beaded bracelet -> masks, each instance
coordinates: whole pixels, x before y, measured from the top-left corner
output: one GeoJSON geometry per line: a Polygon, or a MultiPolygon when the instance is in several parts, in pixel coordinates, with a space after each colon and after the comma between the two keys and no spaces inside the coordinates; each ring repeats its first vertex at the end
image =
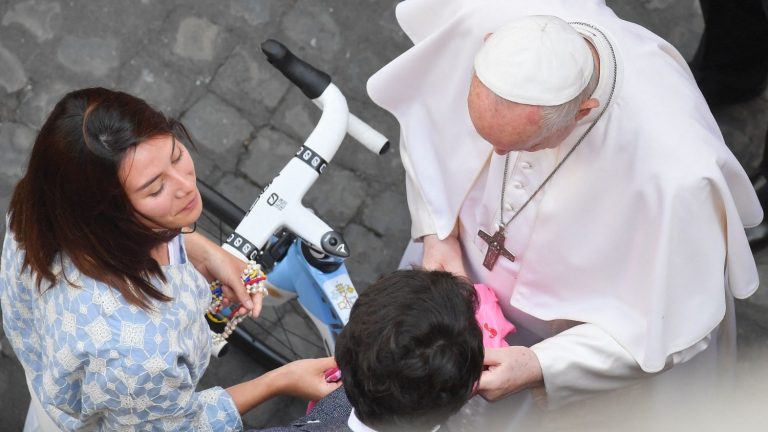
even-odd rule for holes
{"type": "MultiPolygon", "coordinates": [[[[268,291],[265,285],[266,277],[259,264],[253,261],[249,261],[241,277],[247,291],[249,295],[259,293],[263,296],[268,296],[268,291]]],[[[210,283],[211,299],[211,303],[208,316],[212,321],[220,323],[226,321],[216,318],[215,314],[218,314],[222,309],[223,293],[221,281],[215,280],[210,283]]],[[[223,342],[233,333],[238,324],[244,320],[248,315],[247,314],[237,315],[238,308],[234,308],[232,313],[228,318],[227,323],[223,331],[212,336],[214,344],[223,342]]]]}
{"type": "Polygon", "coordinates": [[[253,261],[249,261],[245,270],[243,270],[242,279],[248,293],[249,294],[261,293],[264,297],[268,295],[268,291],[265,285],[266,277],[259,264],[253,261]]]}

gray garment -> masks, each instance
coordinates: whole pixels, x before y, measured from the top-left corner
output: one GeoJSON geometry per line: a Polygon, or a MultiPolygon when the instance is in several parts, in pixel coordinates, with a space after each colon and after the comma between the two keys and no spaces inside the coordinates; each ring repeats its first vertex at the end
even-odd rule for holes
{"type": "Polygon", "coordinates": [[[325,432],[332,432],[338,431],[351,432],[347,422],[351,413],[352,407],[347,398],[343,387],[340,387],[319,401],[308,415],[294,421],[290,425],[259,430],[253,429],[247,432],[289,432],[302,431],[325,432]]]}

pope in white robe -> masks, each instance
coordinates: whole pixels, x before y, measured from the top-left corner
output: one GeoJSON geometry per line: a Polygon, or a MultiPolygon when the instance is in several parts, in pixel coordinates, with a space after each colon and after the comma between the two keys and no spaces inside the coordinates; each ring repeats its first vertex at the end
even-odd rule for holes
{"type": "Polygon", "coordinates": [[[747,175],[728,148],[682,56],[667,42],[638,25],[620,19],[600,0],[409,0],[397,5],[397,19],[415,45],[376,73],[367,84],[371,98],[398,118],[414,240],[404,262],[462,272],[494,289],[508,318],[521,329],[525,345],[486,351],[488,369],[480,382],[481,395],[493,401],[534,387],[552,407],[648,377],[673,375],[669,369],[733,347],[733,297],[746,298],[759,287],[756,267],[743,228],[760,223],[763,214],[747,175]],[[546,43],[535,30],[528,42],[510,42],[505,25],[536,15],[555,16],[568,23],[587,49],[557,45],[552,58],[540,52],[546,43]],[[568,101],[585,88],[594,71],[598,85],[563,129],[542,131],[539,109],[568,101]],[[501,226],[503,252],[488,269],[489,238],[501,226]],[[533,129],[521,132],[519,124],[533,129]]]}

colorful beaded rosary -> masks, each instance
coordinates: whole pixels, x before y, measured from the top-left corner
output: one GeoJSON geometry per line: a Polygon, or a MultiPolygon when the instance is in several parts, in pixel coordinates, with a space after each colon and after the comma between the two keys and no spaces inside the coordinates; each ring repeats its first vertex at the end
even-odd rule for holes
{"type": "MultiPolygon", "coordinates": [[[[268,291],[265,285],[266,277],[259,264],[251,260],[243,271],[241,278],[249,295],[259,293],[263,296],[268,296],[268,291]]],[[[210,283],[211,294],[212,298],[208,316],[213,322],[224,322],[225,320],[219,319],[215,315],[222,311],[223,292],[221,281],[215,280],[210,283]]],[[[221,333],[216,333],[213,337],[213,343],[219,343],[224,342],[234,331],[238,324],[246,318],[248,314],[237,315],[238,306],[236,305],[231,308],[232,311],[229,317],[226,319],[227,323],[224,329],[221,333]]]]}

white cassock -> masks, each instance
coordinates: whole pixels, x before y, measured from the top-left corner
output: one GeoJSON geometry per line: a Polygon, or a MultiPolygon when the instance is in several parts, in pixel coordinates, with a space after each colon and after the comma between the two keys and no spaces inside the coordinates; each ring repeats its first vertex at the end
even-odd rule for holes
{"type": "Polygon", "coordinates": [[[640,26],[619,19],[601,0],[410,0],[397,5],[397,19],[415,45],[375,74],[367,84],[371,99],[395,115],[401,125],[401,153],[404,164],[413,238],[434,233],[445,239],[458,220],[465,264],[470,277],[493,288],[511,321],[533,334],[533,349],[541,363],[548,402],[553,407],[592,393],[619,387],[636,378],[663,371],[713,347],[732,347],[733,297],[746,298],[758,288],[758,274],[743,228],[760,223],[763,214],[747,175],[728,148],[683,58],[672,45],[640,26]],[[492,153],[491,146],[476,133],[469,118],[466,102],[474,57],[486,35],[517,16],[555,15],[569,22],[598,48],[601,72],[595,96],[601,103],[558,148],[531,152],[511,153],[505,203],[500,203],[504,158],[492,153]],[[507,221],[533,193],[607,104],[606,113],[544,188],[506,229],[506,248],[517,256],[514,262],[501,257],[491,272],[481,266],[488,247],[477,235],[479,229],[494,234],[501,211],[507,221]]]}

